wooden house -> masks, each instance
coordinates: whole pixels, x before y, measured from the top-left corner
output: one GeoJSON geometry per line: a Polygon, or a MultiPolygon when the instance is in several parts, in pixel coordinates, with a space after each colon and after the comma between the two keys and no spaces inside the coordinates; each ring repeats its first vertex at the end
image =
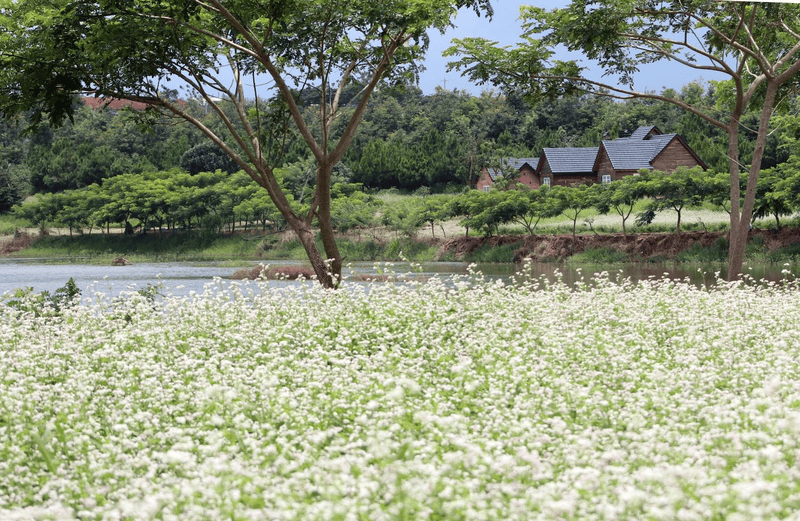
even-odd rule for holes
{"type": "Polygon", "coordinates": [[[657,127],[641,127],[629,137],[605,141],[600,145],[593,169],[596,174],[596,182],[608,182],[619,179],[625,176],[637,174],[641,169],[671,172],[680,167],[690,167],[700,166],[707,170],[707,165],[701,160],[681,136],[674,134],[661,134],[657,127]]]}
{"type": "Polygon", "coordinates": [[[569,186],[577,184],[591,184],[595,177],[593,171],[598,152],[598,147],[588,147],[586,148],[545,148],[539,160],[538,173],[541,185],[548,186],[569,186]]]}

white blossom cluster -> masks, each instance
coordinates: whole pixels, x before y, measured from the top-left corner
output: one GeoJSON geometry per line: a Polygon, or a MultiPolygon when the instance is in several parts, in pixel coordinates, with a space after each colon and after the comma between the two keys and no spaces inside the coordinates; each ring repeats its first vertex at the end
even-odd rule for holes
{"type": "Polygon", "coordinates": [[[800,519],[800,289],[794,284],[722,284],[706,289],[671,281],[613,282],[602,276],[571,289],[561,284],[487,282],[478,277],[456,281],[370,285],[364,290],[325,291],[310,283],[284,289],[264,284],[262,292],[241,288],[166,299],[156,304],[132,296],[123,304],[106,302],[99,296],[58,316],[33,316],[10,308],[0,311],[0,519],[7,520],[461,520],[581,520],[592,519],[709,520],[800,519]]]}

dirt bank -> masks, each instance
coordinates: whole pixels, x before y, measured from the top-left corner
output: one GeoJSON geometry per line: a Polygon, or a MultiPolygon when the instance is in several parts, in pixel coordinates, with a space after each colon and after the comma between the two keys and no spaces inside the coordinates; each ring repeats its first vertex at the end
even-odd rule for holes
{"type": "Polygon", "coordinates": [[[34,239],[32,236],[26,233],[22,233],[14,236],[6,236],[0,237],[0,256],[8,255],[15,252],[20,251],[30,246],[34,239]]]}
{"type": "MultiPolygon", "coordinates": [[[[573,235],[536,235],[530,236],[508,235],[485,238],[481,237],[461,237],[448,240],[440,244],[439,257],[450,251],[458,261],[483,246],[502,246],[518,244],[514,259],[520,261],[526,258],[536,261],[562,260],[574,254],[590,249],[611,248],[625,253],[631,261],[654,259],[669,259],[697,244],[703,247],[710,247],[722,236],[727,236],[727,232],[684,232],[680,234],[669,233],[615,234],[578,234],[573,241],[573,235]]],[[[785,228],[779,231],[773,230],[751,230],[750,239],[763,236],[763,244],[768,251],[773,251],[785,246],[800,242],[800,228],[785,228]]]]}

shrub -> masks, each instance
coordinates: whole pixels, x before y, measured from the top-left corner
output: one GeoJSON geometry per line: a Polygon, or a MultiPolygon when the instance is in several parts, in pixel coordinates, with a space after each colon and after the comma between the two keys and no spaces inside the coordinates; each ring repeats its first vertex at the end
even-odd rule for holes
{"type": "Polygon", "coordinates": [[[515,259],[515,252],[522,246],[522,242],[503,245],[485,245],[478,248],[464,259],[469,262],[486,263],[512,263],[515,259]]]}
{"type": "Polygon", "coordinates": [[[602,264],[609,264],[625,262],[630,260],[628,255],[624,252],[611,247],[602,247],[598,248],[588,249],[573,255],[569,258],[569,263],[602,264]]]}

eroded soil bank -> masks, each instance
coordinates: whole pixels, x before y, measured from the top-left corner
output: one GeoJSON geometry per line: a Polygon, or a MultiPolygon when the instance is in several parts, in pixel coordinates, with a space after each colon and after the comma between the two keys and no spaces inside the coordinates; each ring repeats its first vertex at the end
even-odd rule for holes
{"type": "MultiPolygon", "coordinates": [[[[662,260],[670,259],[697,244],[705,248],[713,246],[721,238],[727,238],[727,232],[683,232],[679,234],[672,233],[610,234],[580,234],[573,239],[573,235],[507,235],[492,237],[460,237],[447,240],[440,245],[440,257],[450,251],[457,261],[463,259],[479,248],[486,246],[496,246],[519,245],[515,251],[514,260],[519,261],[526,259],[537,261],[563,260],[577,253],[592,249],[611,248],[626,254],[631,261],[662,260]]],[[[750,230],[750,241],[760,237],[765,249],[771,252],[800,242],[800,228],[784,228],[780,230],[750,230]]]]}
{"type": "MultiPolygon", "coordinates": [[[[728,245],[721,245],[717,242],[727,240],[727,232],[703,232],[691,231],[679,233],[631,233],[626,236],[621,233],[609,234],[579,234],[574,239],[572,235],[504,235],[492,237],[462,236],[445,239],[439,238],[419,238],[415,239],[437,249],[435,260],[471,261],[470,256],[480,248],[503,247],[513,246],[513,260],[518,262],[527,259],[534,261],[561,261],[588,250],[611,249],[620,252],[631,262],[648,261],[665,261],[673,259],[683,252],[697,246],[703,248],[720,247],[726,250],[728,245]]],[[[771,252],[793,246],[800,253],[800,228],[785,227],[780,230],[750,230],[750,244],[756,243],[762,251],[771,252]]],[[[35,242],[35,237],[25,234],[15,237],[0,237],[0,257],[23,251],[35,242]]],[[[386,246],[389,242],[377,241],[377,247],[386,246]]],[[[353,257],[350,261],[370,260],[353,257]]],[[[259,259],[254,247],[253,259],[259,259]]],[[[293,238],[287,233],[286,241],[293,238]]],[[[121,256],[125,252],[115,252],[121,256]]]]}

